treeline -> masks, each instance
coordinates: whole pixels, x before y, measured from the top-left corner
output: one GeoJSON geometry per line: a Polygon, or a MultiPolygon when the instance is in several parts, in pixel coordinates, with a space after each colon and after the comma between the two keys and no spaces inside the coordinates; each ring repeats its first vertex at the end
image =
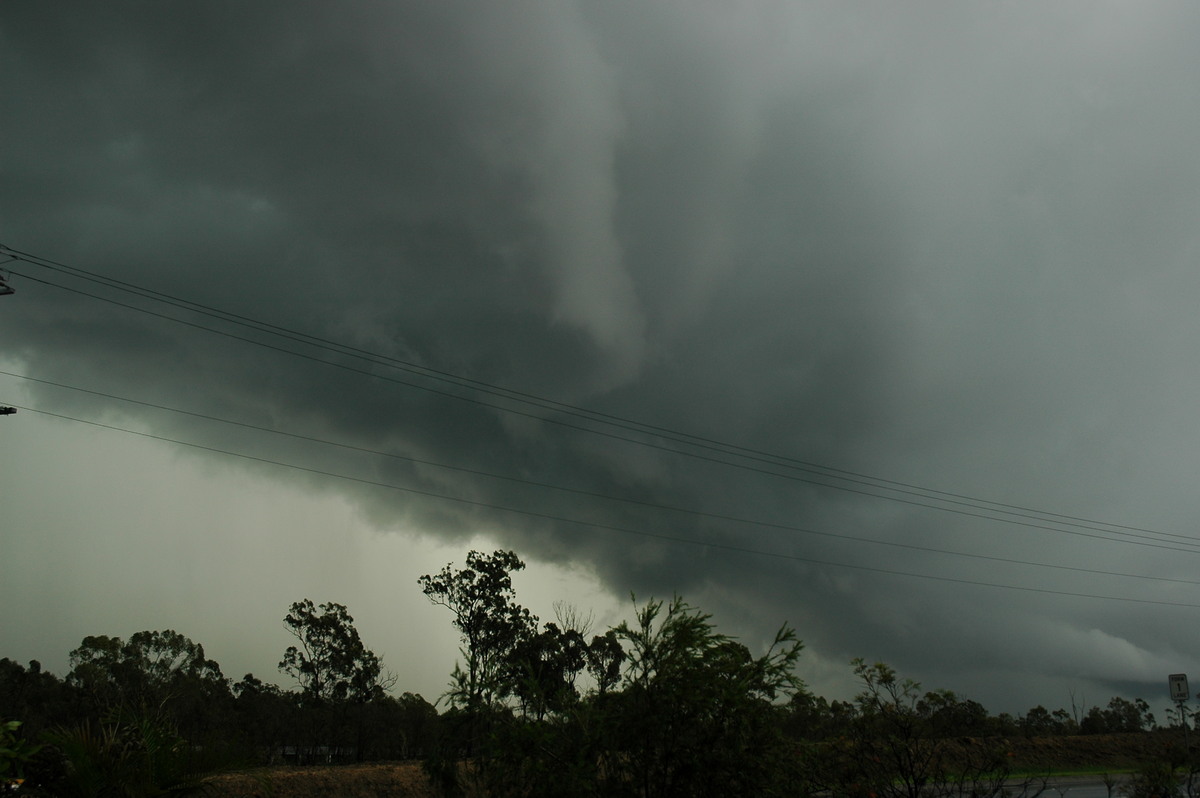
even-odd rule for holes
{"type": "Polygon", "coordinates": [[[517,602],[510,575],[525,566],[514,552],[471,553],[461,569],[452,565],[418,580],[425,596],[447,609],[463,645],[440,710],[420,695],[393,692],[397,680],[360,638],[346,606],[303,600],[292,605],[283,621],[296,640],[283,653],[278,668],[294,685],[286,690],[248,674],[233,682],[196,642],[172,630],[139,632],[128,638],[89,636],[70,655],[66,677],[0,658],[0,765],[0,780],[23,778],[25,794],[84,795],[152,795],[193,786],[200,772],[237,765],[422,759],[434,782],[449,795],[469,786],[493,795],[870,795],[930,795],[931,785],[953,782],[977,795],[998,795],[1008,771],[1003,738],[1150,731],[1158,726],[1146,702],[1112,698],[1106,706],[1049,711],[1038,705],[1021,716],[991,715],[982,705],[946,690],[925,691],[881,663],[853,662],[863,690],[853,701],[828,701],[807,691],[794,673],[803,647],[790,627],[781,627],[768,651],[756,656],[745,645],[717,631],[709,616],[681,600],[645,602],[632,622],[593,631],[590,620],[569,609],[545,624],[517,602]],[[969,747],[952,741],[963,737],[994,741],[969,747]]]}

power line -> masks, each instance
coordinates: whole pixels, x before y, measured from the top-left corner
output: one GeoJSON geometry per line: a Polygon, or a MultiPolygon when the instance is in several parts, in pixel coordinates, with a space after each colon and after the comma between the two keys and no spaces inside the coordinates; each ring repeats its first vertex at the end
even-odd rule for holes
{"type": "Polygon", "coordinates": [[[1120,540],[1107,535],[1181,545],[1200,545],[1200,539],[1192,536],[1106,522],[993,501],[816,464],[584,408],[441,371],[239,315],[0,245],[0,250],[10,257],[178,308],[313,347],[525,405],[699,449],[692,451],[628,436],[393,377],[275,345],[27,275],[22,277],[200,330],[396,384],[569,429],[709,462],[824,488],[964,516],[1102,540],[1120,540]],[[731,461],[704,452],[740,457],[746,462],[731,461]],[[789,472],[807,473],[824,479],[812,479],[789,472]],[[823,481],[836,479],[848,484],[823,481]]]}
{"type": "MultiPolygon", "coordinates": [[[[1200,609],[1200,604],[1094,594],[942,576],[799,556],[735,545],[694,539],[540,512],[357,477],[191,442],[52,412],[17,405],[22,410],[172,444],[325,477],[498,511],[556,522],[725,551],[816,565],[965,585],[1069,597],[1150,605],[1200,609]]],[[[1052,568],[1060,567],[1034,563],[1025,564],[1052,568]]],[[[1135,576],[1122,574],[1107,574],[1119,576],[1135,576]]]]}
{"type": "MultiPolygon", "coordinates": [[[[955,493],[802,460],[595,410],[448,372],[266,322],[167,294],[5,246],[0,243],[0,251],[10,253],[10,257],[50,269],[56,269],[75,276],[172,305],[338,353],[347,354],[411,373],[446,381],[458,386],[468,386],[483,393],[522,401],[544,409],[550,409],[590,420],[599,420],[622,429],[657,435],[666,439],[744,456],[751,460],[776,465],[785,465],[801,472],[842,479],[852,483],[926,496],[941,496],[955,504],[986,505],[997,511],[1010,511],[1023,517],[1044,517],[1080,522],[1087,525],[1164,535],[1172,534],[1143,528],[1100,521],[955,493]]],[[[137,307],[124,305],[135,310],[150,312],[137,307]]],[[[180,321],[173,317],[161,316],[170,320],[180,321]]],[[[837,487],[821,483],[812,483],[828,487],[837,487]]]]}
{"type": "MultiPolygon", "coordinates": [[[[444,463],[262,426],[131,398],[1,370],[1,375],[117,401],[279,436],[412,463],[541,489],[553,490],[569,494],[708,519],[827,538],[975,559],[1101,575],[1200,585],[1200,581],[1107,571],[965,552],[837,533],[825,532],[788,524],[766,521],[625,497],[444,463]]],[[[1200,553],[1194,550],[1139,542],[1113,539],[1109,542],[1150,547],[1185,553],[1200,553]]]]}

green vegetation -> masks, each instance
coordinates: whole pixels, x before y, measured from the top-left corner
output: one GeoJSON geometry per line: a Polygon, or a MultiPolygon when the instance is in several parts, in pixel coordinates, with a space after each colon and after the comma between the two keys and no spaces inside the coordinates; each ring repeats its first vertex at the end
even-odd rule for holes
{"type": "Polygon", "coordinates": [[[195,750],[180,736],[170,720],[152,711],[131,712],[126,710],[115,712],[96,725],[89,722],[47,733],[44,738],[62,755],[63,770],[54,784],[54,794],[66,798],[90,798],[94,796],[120,795],[140,798],[144,796],[178,796],[194,794],[203,790],[203,778],[214,763],[207,761],[203,752],[195,750]]]}
{"type": "Polygon", "coordinates": [[[834,798],[997,798],[1044,792],[1046,774],[1056,770],[1103,775],[1115,796],[1113,774],[1125,770],[1128,798],[1195,794],[1200,766],[1172,730],[1159,730],[1146,702],[1115,697],[1106,706],[1050,711],[1038,705],[1019,717],[989,714],[982,705],[946,690],[926,691],[884,663],[852,662],[861,690],[852,701],[829,701],[808,691],[796,675],[803,644],[786,624],[760,652],[718,631],[710,616],[680,598],[634,602],[632,620],[594,634],[590,619],[560,607],[555,622],[543,622],[518,603],[511,576],[525,566],[514,552],[471,553],[461,568],[451,564],[418,582],[430,602],[447,609],[463,644],[440,709],[417,694],[391,694],[396,681],[360,637],[345,605],[304,600],[291,604],[283,622],[297,641],[284,651],[278,669],[294,683],[287,690],[247,674],[234,683],[192,640],[174,630],[138,632],[128,639],[90,635],[71,653],[66,678],[0,658],[0,784],[21,784],[11,794],[80,796],[184,794],[202,789],[204,774],[239,764],[328,764],[375,760],[421,759],[436,788],[445,795],[538,796],[830,796],[834,798]],[[1118,755],[1101,747],[1081,759],[1052,741],[1128,734],[1147,742],[1118,755]]]}
{"type": "Polygon", "coordinates": [[[42,747],[32,744],[18,736],[18,732],[22,723],[18,721],[8,721],[0,725],[0,785],[10,781],[23,782],[25,768],[42,747]]]}

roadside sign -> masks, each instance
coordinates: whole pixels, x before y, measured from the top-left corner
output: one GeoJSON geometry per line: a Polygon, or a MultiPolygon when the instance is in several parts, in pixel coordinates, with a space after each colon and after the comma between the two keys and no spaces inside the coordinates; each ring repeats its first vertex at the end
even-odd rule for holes
{"type": "Polygon", "coordinates": [[[1187,678],[1186,674],[1171,674],[1168,678],[1171,698],[1173,701],[1182,702],[1189,700],[1189,691],[1187,678]]]}

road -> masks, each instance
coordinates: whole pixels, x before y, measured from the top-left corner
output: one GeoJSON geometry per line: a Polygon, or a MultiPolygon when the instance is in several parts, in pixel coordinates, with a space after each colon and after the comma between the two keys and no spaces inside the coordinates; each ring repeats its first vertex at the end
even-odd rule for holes
{"type": "Polygon", "coordinates": [[[1118,798],[1121,788],[1129,777],[1124,775],[1118,777],[1110,793],[1109,788],[1101,777],[1087,777],[1052,779],[1039,798],[1118,798]]]}

